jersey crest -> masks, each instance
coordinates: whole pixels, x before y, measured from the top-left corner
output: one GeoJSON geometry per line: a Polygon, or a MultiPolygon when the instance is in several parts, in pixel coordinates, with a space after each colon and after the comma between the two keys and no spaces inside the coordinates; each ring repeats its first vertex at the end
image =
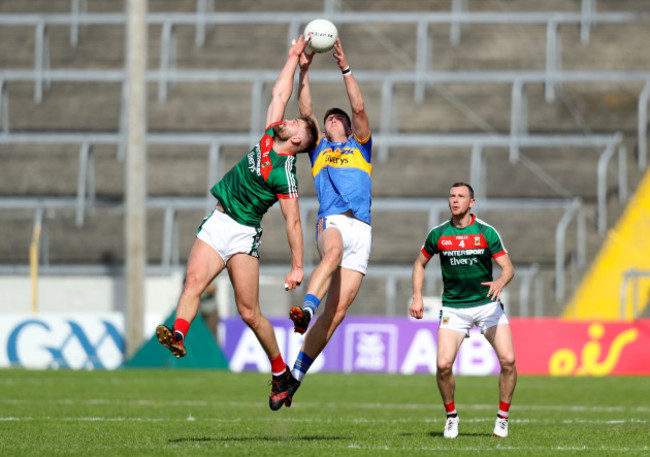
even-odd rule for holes
{"type": "Polygon", "coordinates": [[[449,235],[441,236],[438,242],[438,246],[437,247],[439,251],[460,251],[470,249],[487,248],[488,244],[482,233],[477,235],[449,235]]]}
{"type": "Polygon", "coordinates": [[[482,284],[492,281],[492,259],[507,254],[497,230],[472,215],[471,223],[467,226],[460,228],[454,227],[450,220],[443,223],[433,229],[427,237],[421,251],[425,257],[430,258],[435,254],[439,254],[444,288],[442,298],[443,305],[456,308],[480,306],[493,300],[487,296],[489,287],[482,284]]]}

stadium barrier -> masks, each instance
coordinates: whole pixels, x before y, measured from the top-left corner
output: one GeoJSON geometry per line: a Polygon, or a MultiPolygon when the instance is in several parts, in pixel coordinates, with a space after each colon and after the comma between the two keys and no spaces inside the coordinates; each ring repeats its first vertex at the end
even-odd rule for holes
{"type": "MultiPolygon", "coordinates": [[[[130,362],[124,360],[124,321],[121,313],[78,314],[3,314],[0,326],[0,367],[20,367],[38,369],[112,369],[135,366],[179,368],[184,366],[194,368],[228,368],[234,372],[253,371],[268,373],[270,369],[269,361],[252,331],[237,317],[223,319],[219,332],[221,348],[212,342],[212,350],[204,350],[209,333],[200,320],[196,322],[187,338],[188,354],[197,353],[185,362],[175,361],[169,352],[155,341],[154,329],[162,316],[149,315],[145,325],[151,338],[130,362]]],[[[650,375],[650,319],[642,319],[632,323],[591,321],[581,322],[550,318],[538,319],[512,319],[511,323],[519,374],[565,376],[650,375]]],[[[406,317],[349,316],[339,328],[322,354],[313,364],[310,373],[329,372],[432,374],[436,372],[436,341],[438,321],[433,319],[417,321],[406,317]]],[[[496,375],[499,371],[499,364],[493,350],[477,329],[473,329],[470,336],[461,347],[453,371],[459,375],[496,375]]],[[[284,359],[290,363],[295,359],[302,343],[303,335],[295,334],[289,318],[273,318],[272,322],[284,359]]]]}
{"type": "MultiPolygon", "coordinates": [[[[155,332],[129,360],[125,361],[124,366],[128,368],[155,368],[159,367],[176,368],[195,368],[228,369],[228,361],[220,347],[215,340],[200,314],[198,314],[192,324],[192,330],[186,341],[187,353],[185,357],[178,359],[167,350],[161,346],[155,332]]],[[[163,324],[172,327],[174,322],[175,311],[172,311],[163,324]]]]}

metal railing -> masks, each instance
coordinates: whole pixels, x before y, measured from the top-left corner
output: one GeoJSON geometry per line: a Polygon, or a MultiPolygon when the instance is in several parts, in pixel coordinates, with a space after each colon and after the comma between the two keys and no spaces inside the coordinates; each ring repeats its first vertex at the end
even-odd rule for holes
{"type": "MultiPolygon", "coordinates": [[[[612,155],[618,151],[618,196],[621,203],[627,199],[626,151],[621,133],[608,135],[522,135],[515,138],[519,148],[530,147],[556,148],[561,147],[604,148],[599,158],[596,181],[597,191],[597,230],[603,235],[607,228],[607,172],[612,155]]],[[[391,133],[385,134],[381,132],[373,135],[373,143],[377,149],[396,147],[466,147],[472,151],[470,163],[470,176],[477,189],[477,197],[486,198],[486,185],[488,178],[485,174],[484,147],[508,147],[513,140],[513,136],[488,134],[421,134],[391,133]]],[[[78,203],[77,222],[79,226],[83,223],[84,208],[88,206],[85,200],[91,201],[95,198],[93,145],[110,144],[120,146],[124,137],[118,133],[94,133],[90,132],[64,133],[31,133],[0,133],[0,144],[78,144],[80,161],[77,192],[78,203]]],[[[147,144],[152,145],[203,145],[209,148],[207,189],[215,182],[219,174],[220,151],[222,146],[235,145],[250,147],[258,138],[250,133],[182,133],[178,132],[162,133],[151,133],[147,134],[147,144]]]]}
{"type": "MultiPolygon", "coordinates": [[[[588,43],[592,24],[622,24],[650,20],[650,13],[614,12],[596,12],[596,0],[582,0],[580,12],[467,12],[464,0],[452,0],[450,12],[431,12],[427,11],[407,12],[392,11],[376,12],[340,12],[340,3],[336,0],[323,0],[323,16],[339,24],[413,24],[415,31],[416,61],[410,82],[414,83],[414,99],[419,102],[423,101],[425,85],[440,82],[445,82],[446,78],[431,77],[429,26],[433,24],[450,24],[450,42],[459,43],[461,25],[478,24],[545,24],[547,31],[545,68],[541,75],[528,79],[522,76],[513,78],[511,134],[519,133],[527,114],[521,110],[525,100],[524,85],[534,82],[544,82],[546,101],[554,101],[556,85],[570,81],[619,81],[640,80],[650,82],[649,72],[620,72],[616,74],[593,76],[594,72],[561,72],[561,43],[559,31],[559,24],[574,24],[580,26],[582,44],[588,43]]],[[[312,19],[315,13],[295,11],[291,14],[268,12],[243,13],[225,12],[214,13],[214,0],[197,0],[196,13],[148,13],[147,24],[161,26],[160,68],[156,78],[159,85],[158,96],[160,101],[165,101],[169,82],[179,82],[178,73],[175,69],[176,49],[174,28],[180,25],[192,25],[196,27],[196,44],[200,46],[204,43],[205,27],[227,24],[287,24],[287,43],[300,32],[300,26],[312,19]]],[[[127,22],[125,13],[87,13],[87,0],[72,0],[70,13],[16,14],[0,14],[0,26],[35,26],[34,75],[34,97],[37,104],[42,98],[43,88],[51,83],[49,43],[47,27],[51,25],[66,25],[70,27],[70,42],[74,47],[78,41],[78,28],[82,25],[123,25],[127,22]]],[[[639,166],[644,170],[647,162],[646,144],[648,91],[647,87],[639,97],[639,166]]],[[[511,142],[511,160],[516,160],[517,142],[511,142]]],[[[458,72],[449,72],[453,75],[446,81],[457,82],[458,72]]],[[[382,130],[390,125],[387,116],[383,116],[382,130]]],[[[182,81],[196,80],[187,75],[180,77],[182,81]]],[[[253,119],[251,129],[257,131],[257,120],[253,119]]],[[[255,80],[258,84],[268,82],[269,78],[255,80]]],[[[8,129],[8,123],[3,122],[3,128],[8,129]]],[[[0,77],[0,90],[4,81],[0,77]]],[[[395,83],[387,79],[386,84],[395,83]]],[[[254,100],[253,107],[259,106],[254,100]]]]}
{"type": "Polygon", "coordinates": [[[629,319],[634,320],[640,318],[641,310],[646,307],[640,305],[641,299],[646,300],[646,305],[650,297],[650,287],[646,287],[647,296],[641,297],[639,293],[639,282],[644,278],[650,279],[650,270],[643,270],[633,269],[628,270],[623,273],[620,291],[620,320],[627,320],[629,319]],[[632,288],[630,298],[629,287],[632,288]]]}
{"type": "MultiPolygon", "coordinates": [[[[560,25],[573,24],[580,26],[582,44],[588,43],[590,27],[599,23],[622,24],[649,20],[650,15],[621,12],[596,13],[595,0],[582,0],[581,12],[571,13],[539,12],[466,12],[463,0],[452,0],[451,12],[340,12],[339,0],[324,0],[323,16],[338,24],[412,24],[415,31],[416,59],[413,70],[382,72],[355,70],[355,76],[361,82],[382,83],[380,130],[373,136],[380,160],[386,160],[390,148],[400,146],[447,146],[472,148],[470,175],[477,188],[482,208],[489,207],[493,201],[486,198],[484,147],[493,146],[509,148],[511,163],[518,162],[521,147],[600,147],[597,181],[598,201],[598,229],[602,234],[606,229],[606,177],[611,158],[618,151],[618,191],[621,202],[627,198],[625,150],[621,133],[601,135],[528,135],[526,87],[531,84],[544,84],[547,103],[554,100],[556,86],[571,82],[646,82],[638,100],[638,167],[645,170],[647,164],[647,109],[650,96],[650,72],[562,71],[560,25]],[[415,102],[422,102],[426,85],[445,83],[506,83],[512,85],[510,132],[502,135],[488,134],[461,135],[411,134],[395,132],[391,122],[395,83],[413,83],[415,102]],[[546,26],[546,57],[544,71],[482,71],[444,72],[432,70],[430,27],[434,24],[450,24],[450,42],[459,43],[461,36],[461,25],[480,24],[537,24],[546,26]]],[[[87,13],[87,0],[72,0],[71,14],[0,14],[0,26],[35,26],[34,70],[17,69],[0,71],[0,144],[25,144],[70,143],[79,145],[79,170],[76,199],[0,199],[0,208],[63,208],[76,210],[76,224],[83,224],[85,211],[95,206],[94,165],[92,147],[97,144],[118,144],[118,157],[122,159],[126,118],[123,111],[118,133],[81,132],[60,134],[41,132],[19,133],[10,131],[9,100],[6,83],[13,81],[30,81],[34,83],[34,101],[40,103],[43,92],[54,81],[84,81],[125,83],[124,70],[51,70],[48,27],[54,25],[70,26],[70,42],[73,47],[79,42],[79,26],[127,24],[124,13],[87,13]]],[[[263,86],[276,80],[277,71],[175,70],[175,28],[180,25],[196,26],[195,43],[200,46],[205,42],[206,27],[224,24],[287,24],[287,40],[300,33],[301,26],[313,18],[314,12],[278,13],[214,13],[214,0],[197,0],[197,13],[149,13],[147,24],[161,26],[160,68],[147,74],[148,81],[158,83],[158,98],[165,101],[169,83],[186,81],[203,82],[249,81],[251,85],[250,133],[228,133],[200,134],[176,132],[148,135],[148,144],[195,144],[209,146],[208,187],[217,180],[221,145],[253,145],[263,126],[263,86]]],[[[584,262],[585,240],[584,216],[579,199],[544,202],[561,206],[566,212],[556,227],[555,298],[560,301],[564,296],[565,241],[568,226],[575,218],[578,241],[577,259],[584,262]]],[[[211,205],[210,199],[199,198],[186,199],[149,199],[149,206],[165,209],[164,232],[160,271],[166,271],[178,262],[178,244],[174,236],[175,212],[182,209],[205,209],[211,205]]],[[[531,266],[530,273],[520,291],[520,300],[527,305],[538,267],[531,266]]],[[[310,78],[315,82],[340,83],[340,73],[313,71],[310,78]]],[[[430,209],[429,221],[435,219],[432,200],[416,201],[408,199],[417,211],[430,209]]],[[[375,199],[373,209],[396,204],[403,210],[406,202],[375,199]]],[[[534,199],[524,203],[512,202],[521,209],[535,208],[534,199]]],[[[302,199],[302,211],[308,211],[311,203],[302,199]]],[[[44,224],[43,242],[47,244],[47,224],[44,224]]],[[[0,265],[0,271],[12,268],[0,265]]],[[[446,210],[446,199],[440,208],[446,210]]]]}
{"type": "MultiPolygon", "coordinates": [[[[567,231],[571,221],[575,220],[576,246],[576,256],[579,267],[585,267],[586,235],[584,220],[585,216],[580,199],[483,199],[477,203],[476,208],[481,211],[502,210],[532,211],[547,210],[561,210],[563,214],[556,227],[555,234],[555,295],[557,303],[564,299],[564,286],[567,231]]],[[[203,210],[214,205],[214,197],[148,197],[147,208],[163,210],[163,232],[159,272],[169,274],[179,265],[178,212],[189,210],[203,210]]],[[[448,199],[410,198],[374,198],[373,203],[373,212],[388,211],[402,211],[423,212],[428,214],[427,223],[423,229],[427,230],[444,220],[448,211],[448,199]]],[[[77,198],[53,197],[46,198],[30,197],[0,199],[0,210],[19,209],[30,209],[41,215],[48,210],[77,210],[77,198]]],[[[52,273],[58,270],[59,266],[48,265],[49,242],[47,222],[42,222],[40,271],[52,273]]],[[[314,198],[301,197],[300,206],[302,226],[309,226],[308,214],[318,209],[318,201],[314,198]]],[[[305,244],[305,268],[312,268],[311,260],[314,256],[314,246],[310,243],[305,244]]],[[[8,274],[21,271],[27,266],[0,265],[0,274],[8,274]]],[[[95,202],[95,207],[108,208],[123,208],[123,202],[111,203],[95,202]]],[[[270,211],[278,211],[278,206],[274,205],[270,211]]],[[[526,292],[526,297],[530,296],[530,292],[526,292]]],[[[43,218],[39,217],[38,224],[43,218]]]]}
{"type": "MultiPolygon", "coordinates": [[[[384,289],[386,315],[404,315],[406,309],[403,302],[398,293],[398,282],[412,279],[412,266],[394,265],[369,265],[365,277],[370,279],[379,278],[385,281],[384,289]]],[[[516,274],[518,278],[522,278],[519,284],[518,293],[520,300],[518,317],[544,317],[543,308],[543,298],[540,293],[541,279],[538,274],[539,270],[537,263],[530,265],[515,265],[516,274]],[[532,289],[535,293],[534,300],[533,314],[529,314],[529,297],[532,289]]],[[[226,276],[219,276],[219,306],[227,313],[232,314],[236,313],[234,294],[226,276]]],[[[268,280],[276,284],[284,280],[288,267],[280,265],[260,265],[260,281],[268,280]]],[[[425,289],[432,283],[437,282],[440,276],[440,268],[432,262],[425,269],[425,289]]],[[[509,315],[515,315],[510,310],[506,310],[509,315]]]]}
{"type": "MultiPolygon", "coordinates": [[[[468,12],[462,0],[453,0],[450,12],[370,12],[362,14],[339,12],[340,4],[335,0],[324,0],[323,9],[329,19],[340,24],[361,23],[413,24],[416,29],[416,61],[414,70],[384,72],[356,70],[356,78],[363,83],[382,83],[381,109],[378,134],[374,135],[379,161],[386,161],[391,147],[409,145],[459,146],[472,148],[472,175],[480,192],[484,190],[482,151],[486,146],[507,146],[511,163],[518,163],[522,147],[559,147],[566,146],[603,148],[598,165],[597,187],[598,207],[597,227],[601,235],[607,230],[607,171],[611,157],[618,151],[618,180],[619,202],[627,199],[626,152],[619,132],[608,135],[528,135],[526,85],[544,83],[547,101],[553,101],[555,85],[572,82],[646,82],[638,101],[638,167],[645,170],[647,164],[647,109],[650,96],[650,71],[562,71],[558,30],[559,23],[580,25],[582,43],[588,42],[590,25],[602,23],[622,24],[650,20],[650,15],[621,12],[596,13],[595,0],[583,0],[580,12],[468,12]],[[452,83],[507,83],[512,85],[509,134],[449,135],[420,135],[398,134],[392,123],[394,87],[398,82],[414,84],[414,99],[421,101],[425,85],[452,83]],[[476,24],[545,24],[547,28],[546,68],[542,71],[432,71],[428,58],[429,26],[438,23],[451,24],[450,41],[456,44],[460,39],[460,25],[476,24]]],[[[251,13],[214,12],[214,1],[198,0],[196,13],[149,13],[147,24],[161,26],[160,67],[158,71],[148,71],[148,81],[158,83],[158,97],[162,101],[166,100],[168,84],[179,82],[249,82],[251,86],[251,114],[248,137],[242,143],[253,144],[263,126],[264,104],[262,87],[276,80],[277,70],[176,70],[174,27],[181,25],[195,25],[197,32],[196,45],[202,45],[205,27],[226,24],[286,24],[288,28],[287,38],[298,34],[300,25],[313,18],[313,12],[296,12],[290,15],[269,12],[251,13]]],[[[83,25],[124,25],[127,17],[122,13],[87,13],[87,1],[74,0],[70,13],[36,14],[0,14],[0,26],[35,26],[34,70],[5,70],[0,73],[0,104],[2,128],[0,143],[25,143],[24,135],[10,132],[9,101],[5,82],[31,80],[34,84],[34,98],[37,103],[42,99],[43,90],[55,81],[125,82],[124,70],[52,70],[50,66],[47,27],[51,25],[70,25],[72,46],[78,42],[78,26],[83,25]]],[[[314,82],[340,83],[339,72],[313,71],[311,77],[314,82]]],[[[126,124],[125,102],[123,103],[119,129],[118,158],[123,159],[126,124]]],[[[84,138],[71,141],[80,144],[80,161],[89,156],[87,149],[98,137],[90,132],[84,138]]],[[[92,175],[85,180],[79,177],[78,197],[92,193],[92,175]]],[[[212,159],[227,132],[209,138],[212,159]]],[[[29,137],[34,142],[47,141],[52,135],[30,132],[29,137]]],[[[182,145],[187,141],[179,131],[171,134],[167,139],[179,138],[182,145]]],[[[78,211],[77,224],[83,223],[83,212],[78,211]]],[[[91,170],[91,164],[82,166],[80,170],[91,170]]]]}

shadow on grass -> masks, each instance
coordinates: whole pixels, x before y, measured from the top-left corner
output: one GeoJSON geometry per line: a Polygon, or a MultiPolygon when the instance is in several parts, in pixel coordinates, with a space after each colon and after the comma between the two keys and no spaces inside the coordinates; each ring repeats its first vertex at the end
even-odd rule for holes
{"type": "Polygon", "coordinates": [[[197,437],[177,438],[168,440],[171,443],[196,442],[237,442],[260,441],[260,440],[281,442],[286,441],[332,441],[344,439],[343,437],[333,437],[311,436],[289,437],[267,436],[254,437],[252,436],[248,436],[244,437],[197,437]]]}
{"type": "MultiPolygon", "coordinates": [[[[458,439],[462,438],[463,436],[476,437],[491,437],[494,435],[491,433],[478,433],[466,432],[468,433],[463,433],[459,434],[458,439]]],[[[429,436],[433,437],[434,438],[444,438],[443,432],[429,432],[429,436]]]]}

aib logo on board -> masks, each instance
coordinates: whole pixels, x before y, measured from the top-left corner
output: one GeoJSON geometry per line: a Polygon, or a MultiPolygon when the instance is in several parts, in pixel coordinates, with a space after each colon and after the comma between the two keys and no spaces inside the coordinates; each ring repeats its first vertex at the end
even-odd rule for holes
{"type": "Polygon", "coordinates": [[[345,339],[344,372],[358,371],[365,372],[397,372],[398,365],[397,360],[398,329],[395,325],[387,324],[360,324],[350,324],[345,327],[345,339]]]}
{"type": "Polygon", "coordinates": [[[7,355],[10,366],[29,366],[35,368],[111,369],[117,368],[122,363],[124,351],[124,340],[120,331],[112,322],[103,319],[99,320],[86,321],[80,323],[70,319],[28,319],[15,326],[9,335],[7,341],[7,355]]]}

